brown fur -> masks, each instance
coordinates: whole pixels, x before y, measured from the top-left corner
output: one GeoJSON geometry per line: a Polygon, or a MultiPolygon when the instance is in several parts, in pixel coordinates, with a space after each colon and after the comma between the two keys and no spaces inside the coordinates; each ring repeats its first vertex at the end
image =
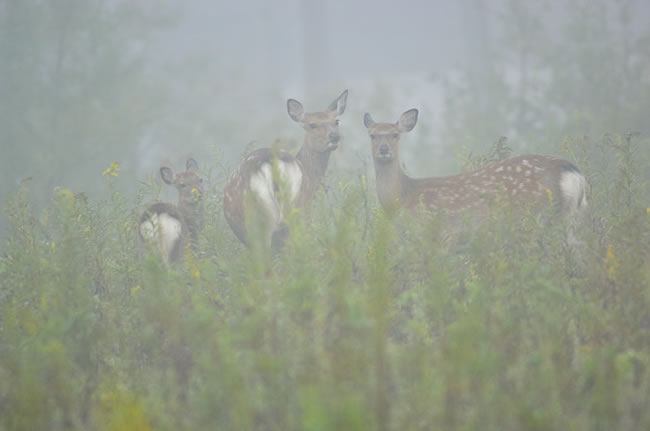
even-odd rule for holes
{"type": "MultiPolygon", "coordinates": [[[[299,193],[293,205],[298,208],[304,208],[307,214],[313,199],[327,168],[331,152],[337,148],[341,138],[337,117],[344,112],[347,98],[347,89],[330,104],[326,110],[312,113],[304,113],[301,103],[291,98],[287,102],[288,113],[293,120],[302,124],[305,130],[305,141],[295,157],[286,151],[266,148],[255,150],[244,158],[240,165],[230,176],[224,188],[224,215],[229,225],[239,240],[250,247],[250,241],[246,217],[245,206],[250,190],[250,180],[260,169],[266,163],[272,164],[275,157],[286,162],[296,161],[303,175],[299,193]]],[[[272,243],[280,245],[289,233],[284,224],[271,233],[272,243]]]]}
{"type": "Polygon", "coordinates": [[[198,165],[194,159],[188,159],[186,165],[186,171],[175,174],[169,167],[161,167],[160,171],[161,177],[165,183],[173,186],[178,190],[179,196],[177,205],[161,202],[150,205],[143,213],[138,224],[138,241],[143,247],[146,241],[141,232],[141,226],[149,220],[153,214],[159,215],[165,214],[179,221],[181,225],[181,234],[179,239],[174,245],[168,256],[163,256],[163,260],[167,263],[181,262],[189,234],[190,245],[195,246],[198,239],[198,233],[202,226],[203,218],[203,207],[202,203],[203,189],[203,181],[199,172],[198,165]]]}
{"type": "MultiPolygon", "coordinates": [[[[375,123],[367,113],[364,121],[371,139],[371,145],[376,175],[378,197],[381,204],[386,209],[403,207],[412,210],[421,205],[430,210],[444,210],[452,214],[456,214],[468,211],[480,214],[486,213],[496,200],[504,199],[513,204],[546,205],[552,200],[564,214],[572,212],[571,201],[562,191],[560,181],[564,172],[578,172],[577,168],[568,161],[554,157],[539,155],[523,155],[500,161],[472,172],[445,177],[411,178],[402,169],[399,156],[399,138],[402,133],[409,131],[414,127],[417,120],[417,110],[412,110],[404,113],[401,119],[396,123],[375,123]]],[[[578,205],[585,204],[584,196],[579,196],[578,205]]]]}

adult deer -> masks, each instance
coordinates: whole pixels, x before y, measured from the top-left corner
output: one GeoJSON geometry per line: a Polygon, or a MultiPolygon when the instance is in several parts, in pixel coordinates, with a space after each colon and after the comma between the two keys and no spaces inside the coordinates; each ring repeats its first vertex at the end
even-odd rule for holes
{"type": "Polygon", "coordinates": [[[344,113],[346,106],[348,91],[344,90],[324,111],[306,113],[301,103],[293,99],[287,100],[287,110],[291,119],[302,124],[305,130],[305,138],[302,146],[295,157],[286,151],[266,148],[255,150],[247,156],[229,178],[224,189],[224,212],[226,220],[239,240],[246,245],[251,246],[252,235],[259,234],[264,245],[276,248],[282,245],[288,236],[288,228],[285,218],[290,208],[304,208],[307,212],[327,168],[330,155],[338,146],[341,138],[338,117],[344,113]],[[261,223],[261,230],[253,234],[254,223],[261,223]]]}
{"type": "Polygon", "coordinates": [[[167,184],[176,187],[179,196],[177,205],[159,202],[148,207],[141,216],[138,226],[138,238],[141,244],[147,243],[153,245],[160,253],[165,263],[168,264],[181,261],[189,236],[190,244],[196,244],[198,237],[198,232],[202,224],[203,214],[202,198],[203,194],[203,181],[200,174],[198,163],[190,157],[186,163],[186,172],[175,173],[170,167],[160,167],[160,174],[163,181],[167,184]]]}
{"type": "Polygon", "coordinates": [[[399,139],[401,134],[411,131],[417,123],[418,109],[412,109],[403,113],[397,123],[375,123],[369,113],[364,114],[364,122],[370,137],[376,175],[376,186],[379,200],[383,208],[407,208],[412,211],[420,205],[429,210],[444,210],[451,214],[486,214],[492,202],[503,198],[513,204],[545,205],[552,201],[562,215],[571,217],[587,206],[585,178],[572,163],[562,159],[540,155],[526,155],[514,157],[494,163],[472,172],[445,177],[411,178],[402,169],[399,157],[399,139]]]}

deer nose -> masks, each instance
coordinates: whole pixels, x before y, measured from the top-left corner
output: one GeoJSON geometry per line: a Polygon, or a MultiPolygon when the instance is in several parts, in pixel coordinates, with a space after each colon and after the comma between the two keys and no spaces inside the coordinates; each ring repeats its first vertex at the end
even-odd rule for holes
{"type": "Polygon", "coordinates": [[[390,151],[389,146],[386,144],[381,144],[379,148],[379,152],[381,155],[385,155],[389,153],[390,151]]]}
{"type": "Polygon", "coordinates": [[[340,136],[339,134],[335,132],[331,132],[330,134],[329,132],[329,138],[330,142],[335,143],[339,142],[340,138],[340,136]]]}

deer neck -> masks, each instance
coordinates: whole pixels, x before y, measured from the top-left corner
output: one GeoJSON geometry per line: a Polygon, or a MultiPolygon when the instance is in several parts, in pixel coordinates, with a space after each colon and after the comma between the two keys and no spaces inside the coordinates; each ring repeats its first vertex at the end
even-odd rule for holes
{"type": "Polygon", "coordinates": [[[182,215],[187,226],[189,232],[192,237],[196,238],[202,226],[203,216],[203,205],[201,200],[199,202],[187,204],[188,203],[183,204],[180,201],[178,207],[182,215]]]}
{"type": "Polygon", "coordinates": [[[305,143],[296,155],[296,159],[301,163],[303,175],[303,183],[302,196],[303,202],[307,202],[311,200],[319,186],[322,178],[324,176],[327,169],[331,151],[317,152],[307,148],[305,143]]]}
{"type": "Polygon", "coordinates": [[[384,208],[392,208],[404,206],[408,191],[413,180],[403,172],[400,163],[399,158],[396,158],[389,163],[380,163],[375,160],[376,185],[378,196],[380,203],[384,208]]]}

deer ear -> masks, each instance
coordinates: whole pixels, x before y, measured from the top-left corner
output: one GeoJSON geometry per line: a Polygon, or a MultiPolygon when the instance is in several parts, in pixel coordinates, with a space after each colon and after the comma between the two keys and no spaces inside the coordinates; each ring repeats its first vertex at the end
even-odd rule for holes
{"type": "Polygon", "coordinates": [[[200,169],[196,160],[192,158],[188,158],[187,162],[186,163],[186,169],[187,171],[192,170],[198,171],[200,169]]]}
{"type": "Polygon", "coordinates": [[[369,113],[365,113],[364,118],[364,124],[366,128],[368,128],[376,123],[375,122],[369,113]]]}
{"type": "Polygon", "coordinates": [[[288,99],[287,104],[287,110],[289,115],[294,121],[298,122],[302,122],[304,117],[304,109],[302,104],[298,101],[294,99],[288,99]]]}
{"type": "Polygon", "coordinates": [[[417,122],[418,114],[418,109],[410,109],[402,114],[397,124],[400,132],[402,133],[406,132],[410,132],[415,126],[417,122]]]}
{"type": "Polygon", "coordinates": [[[344,112],[346,107],[348,92],[347,88],[339,95],[337,99],[336,99],[328,106],[328,110],[336,112],[336,116],[342,115],[344,112]]]}
{"type": "Polygon", "coordinates": [[[160,170],[160,174],[162,179],[166,184],[170,184],[171,185],[174,181],[174,173],[172,169],[168,167],[161,167],[160,170]]]}

